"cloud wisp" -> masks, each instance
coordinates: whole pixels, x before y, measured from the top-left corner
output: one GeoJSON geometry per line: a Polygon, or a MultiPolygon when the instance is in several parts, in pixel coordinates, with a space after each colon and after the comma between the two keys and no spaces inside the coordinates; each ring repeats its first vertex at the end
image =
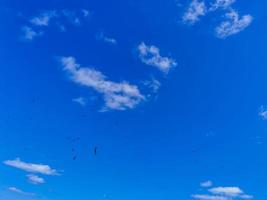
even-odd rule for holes
{"type": "Polygon", "coordinates": [[[177,65],[176,61],[173,59],[168,57],[164,57],[160,55],[160,49],[157,47],[153,45],[150,46],[145,44],[144,42],[143,42],[138,45],[138,49],[139,57],[143,63],[148,65],[153,66],[157,68],[161,71],[167,74],[171,68],[176,67],[177,65]]]}
{"type": "Polygon", "coordinates": [[[65,24],[68,23],[75,25],[81,25],[84,20],[90,16],[90,11],[85,9],[79,10],[70,10],[64,9],[66,10],[48,10],[40,12],[38,15],[33,17],[28,20],[27,25],[23,26],[22,31],[23,32],[22,37],[26,40],[32,40],[38,36],[42,36],[45,32],[46,29],[53,24],[57,26],[57,28],[63,32],[65,32],[66,28],[65,24]]]}
{"type": "Polygon", "coordinates": [[[41,36],[42,34],[42,32],[35,31],[34,29],[28,26],[24,26],[23,28],[22,26],[22,37],[24,40],[28,40],[29,41],[35,39],[37,37],[41,36]]]}
{"type": "Polygon", "coordinates": [[[27,196],[36,196],[36,194],[35,193],[25,192],[22,190],[15,187],[9,187],[8,189],[9,191],[20,195],[27,196]]]}
{"type": "Polygon", "coordinates": [[[206,6],[204,1],[194,0],[190,3],[188,10],[187,8],[187,10],[184,14],[182,18],[183,22],[189,24],[194,24],[199,20],[201,16],[205,16],[207,11],[206,6]]]}
{"type": "Polygon", "coordinates": [[[30,21],[33,25],[38,26],[48,26],[52,18],[56,17],[57,15],[56,11],[43,11],[45,12],[41,12],[38,16],[32,18],[30,21]]]}
{"type": "Polygon", "coordinates": [[[96,39],[110,44],[115,45],[117,44],[117,40],[114,38],[106,36],[103,32],[98,33],[96,35],[96,39]]]}
{"type": "Polygon", "coordinates": [[[45,175],[56,176],[54,175],[59,175],[59,174],[56,170],[51,168],[49,165],[39,164],[29,163],[23,162],[23,161],[19,159],[21,158],[17,158],[13,160],[7,160],[3,162],[6,165],[12,167],[28,172],[33,173],[37,173],[45,175]]]}
{"type": "Polygon", "coordinates": [[[86,87],[93,89],[99,93],[103,95],[103,99],[105,103],[105,108],[104,106],[103,111],[110,110],[123,110],[132,109],[136,107],[139,103],[145,100],[145,98],[140,92],[136,85],[132,85],[125,81],[121,82],[115,82],[107,80],[107,77],[100,72],[92,68],[85,67],[81,67],[76,61],[74,57],[61,57],[60,62],[64,69],[69,74],[70,78],[73,82],[86,87]]]}
{"type": "Polygon", "coordinates": [[[200,17],[205,16],[211,12],[213,12],[219,10],[219,9],[224,11],[225,12],[224,16],[224,20],[218,25],[215,27],[216,36],[221,39],[224,39],[228,37],[236,34],[239,33],[245,29],[252,23],[253,19],[252,15],[246,14],[248,15],[239,16],[239,12],[232,8],[232,4],[233,4],[237,1],[235,0],[217,0],[209,6],[206,6],[205,1],[196,0],[192,0],[187,10],[184,14],[182,18],[182,19],[185,24],[189,24],[192,25],[196,23],[196,22],[200,20],[200,17]]]}
{"type": "Polygon", "coordinates": [[[205,188],[212,187],[213,184],[212,181],[209,180],[201,183],[200,182],[200,186],[205,188]]]}
{"type": "Polygon", "coordinates": [[[218,38],[222,38],[223,39],[235,34],[236,34],[242,31],[246,28],[252,23],[253,19],[254,18],[250,15],[244,15],[240,17],[238,12],[234,10],[229,11],[231,12],[226,13],[226,20],[221,23],[217,28],[216,26],[216,34],[218,38]]]}
{"type": "Polygon", "coordinates": [[[86,106],[87,102],[87,100],[83,97],[76,97],[78,98],[73,98],[72,101],[82,106],[86,106]]]}
{"type": "Polygon", "coordinates": [[[209,10],[212,11],[214,11],[218,9],[226,9],[230,8],[232,4],[236,2],[236,0],[216,0],[211,6],[209,10]]]}
{"type": "Polygon", "coordinates": [[[37,185],[46,183],[45,182],[45,180],[43,178],[33,174],[29,174],[28,176],[27,174],[28,181],[31,183],[37,185]]]}

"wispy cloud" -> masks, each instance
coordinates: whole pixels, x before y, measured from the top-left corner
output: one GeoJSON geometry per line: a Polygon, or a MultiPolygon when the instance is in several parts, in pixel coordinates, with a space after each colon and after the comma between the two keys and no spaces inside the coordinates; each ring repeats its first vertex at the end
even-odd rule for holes
{"type": "Polygon", "coordinates": [[[41,12],[36,16],[33,17],[28,20],[27,25],[22,28],[23,34],[23,38],[27,40],[32,40],[38,36],[40,36],[44,34],[47,28],[51,26],[51,24],[55,24],[60,31],[64,32],[66,31],[66,27],[65,25],[69,23],[75,25],[82,25],[82,21],[83,23],[87,17],[88,18],[91,14],[89,10],[85,9],[78,10],[71,10],[66,9],[62,10],[49,10],[41,12]]]}
{"type": "MultiPolygon", "coordinates": [[[[243,190],[238,187],[234,186],[230,187],[216,187],[210,188],[207,190],[208,194],[195,194],[191,195],[192,197],[193,198],[199,200],[232,200],[239,199],[248,200],[253,199],[253,196],[246,194],[243,190]]],[[[206,184],[201,183],[201,186],[204,187],[210,187],[213,185],[211,181],[210,182],[206,181],[208,182],[203,182],[206,184]]]]}
{"type": "Polygon", "coordinates": [[[57,14],[56,11],[45,11],[41,13],[39,14],[41,15],[32,18],[30,21],[33,25],[38,26],[48,26],[51,19],[55,17],[56,17],[57,14]]]}
{"type": "Polygon", "coordinates": [[[217,28],[216,26],[216,34],[218,38],[223,38],[221,39],[227,38],[227,37],[238,33],[242,31],[246,28],[252,23],[253,19],[254,18],[250,15],[244,15],[241,17],[240,17],[238,12],[234,10],[232,10],[226,14],[226,17],[227,19],[221,23],[217,28]]]}
{"type": "Polygon", "coordinates": [[[3,162],[5,165],[9,166],[26,171],[27,172],[34,173],[38,173],[46,175],[59,175],[59,174],[56,170],[51,168],[49,165],[39,164],[27,163],[22,161],[18,158],[17,158],[13,160],[7,160],[3,162]]]}
{"type": "Polygon", "coordinates": [[[27,174],[28,180],[29,182],[33,184],[37,185],[45,183],[45,180],[43,178],[33,174],[29,174],[28,176],[27,174]]]}
{"type": "Polygon", "coordinates": [[[30,27],[29,26],[25,26],[23,27],[22,28],[22,33],[23,31],[22,39],[27,40],[32,40],[36,38],[37,37],[42,35],[42,32],[38,32],[34,30],[30,27]]]}
{"type": "Polygon", "coordinates": [[[69,22],[75,25],[81,25],[81,20],[75,11],[69,10],[63,10],[62,12],[63,16],[65,16],[69,22]]]}
{"type": "Polygon", "coordinates": [[[160,55],[160,49],[157,47],[153,45],[150,46],[145,44],[144,42],[143,42],[139,44],[138,48],[139,56],[142,62],[148,65],[153,66],[157,68],[161,71],[165,73],[168,73],[170,69],[176,66],[177,66],[177,64],[175,60],[171,58],[167,57],[164,57],[160,55]]]}
{"type": "Polygon", "coordinates": [[[210,9],[208,10],[213,11],[214,11],[220,8],[223,9],[231,8],[229,7],[234,3],[235,3],[236,0],[216,0],[212,5],[210,9]]]}
{"type": "Polygon", "coordinates": [[[226,197],[213,195],[207,195],[199,194],[195,194],[197,195],[192,195],[192,198],[200,200],[230,200],[226,197]]]}
{"type": "Polygon", "coordinates": [[[263,107],[265,106],[261,106],[260,108],[259,115],[263,120],[267,120],[267,110],[263,107]]]}
{"type": "Polygon", "coordinates": [[[82,106],[85,106],[86,104],[86,99],[82,97],[80,97],[72,99],[72,101],[82,106]]]}
{"type": "Polygon", "coordinates": [[[34,196],[37,194],[33,193],[25,192],[22,190],[15,187],[10,187],[7,189],[11,192],[26,196],[34,196]]]}
{"type": "Polygon", "coordinates": [[[200,186],[203,187],[208,188],[206,187],[211,187],[213,185],[212,181],[209,180],[201,183],[200,182],[200,186]]]}
{"type": "Polygon", "coordinates": [[[192,24],[196,23],[199,19],[200,17],[205,15],[207,11],[206,6],[204,1],[194,0],[190,3],[188,10],[187,8],[187,10],[184,14],[182,18],[183,22],[185,23],[192,24]]]}
{"type": "Polygon", "coordinates": [[[89,17],[91,15],[91,11],[90,11],[86,9],[82,9],[81,11],[82,11],[84,17],[89,17]]]}
{"type": "Polygon", "coordinates": [[[153,77],[152,78],[151,80],[144,81],[144,85],[149,88],[152,89],[153,93],[157,93],[161,86],[161,84],[158,80],[153,77]]]}
{"type": "Polygon", "coordinates": [[[109,37],[103,34],[105,33],[101,32],[96,34],[96,39],[99,40],[103,41],[107,43],[115,45],[116,43],[117,45],[117,40],[114,38],[109,37]]]}
{"type": "Polygon", "coordinates": [[[88,87],[93,89],[99,93],[103,95],[104,103],[105,101],[105,106],[104,110],[108,109],[118,110],[134,109],[141,101],[145,100],[145,98],[140,92],[136,85],[132,85],[124,81],[119,83],[107,80],[107,77],[100,72],[92,68],[82,67],[77,63],[74,57],[61,57],[60,61],[64,68],[64,70],[68,72],[72,81],[80,85],[88,87]]]}

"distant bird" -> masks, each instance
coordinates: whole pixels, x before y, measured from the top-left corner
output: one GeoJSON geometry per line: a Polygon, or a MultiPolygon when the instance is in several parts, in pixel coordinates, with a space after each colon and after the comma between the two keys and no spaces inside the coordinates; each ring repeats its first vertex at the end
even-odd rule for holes
{"type": "Polygon", "coordinates": [[[98,147],[94,147],[94,155],[96,156],[98,151],[98,147]]]}
{"type": "Polygon", "coordinates": [[[77,158],[77,156],[73,156],[73,160],[76,160],[77,158]]]}

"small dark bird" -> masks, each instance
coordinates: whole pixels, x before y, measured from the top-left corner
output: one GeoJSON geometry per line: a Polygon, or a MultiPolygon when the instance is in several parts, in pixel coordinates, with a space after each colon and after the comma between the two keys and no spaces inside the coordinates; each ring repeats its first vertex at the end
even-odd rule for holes
{"type": "Polygon", "coordinates": [[[77,156],[73,156],[73,160],[76,160],[77,158],[77,156]]]}
{"type": "Polygon", "coordinates": [[[96,156],[97,155],[98,147],[95,147],[94,150],[94,155],[96,156]]]}

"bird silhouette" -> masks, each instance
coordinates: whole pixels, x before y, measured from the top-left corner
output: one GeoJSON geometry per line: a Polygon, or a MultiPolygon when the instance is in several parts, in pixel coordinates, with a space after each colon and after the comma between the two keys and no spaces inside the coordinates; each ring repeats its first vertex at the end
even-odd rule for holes
{"type": "Polygon", "coordinates": [[[94,155],[96,156],[98,151],[98,147],[94,147],[94,155]]]}

